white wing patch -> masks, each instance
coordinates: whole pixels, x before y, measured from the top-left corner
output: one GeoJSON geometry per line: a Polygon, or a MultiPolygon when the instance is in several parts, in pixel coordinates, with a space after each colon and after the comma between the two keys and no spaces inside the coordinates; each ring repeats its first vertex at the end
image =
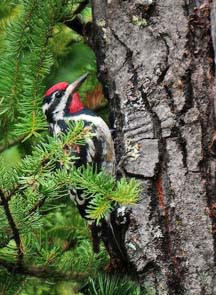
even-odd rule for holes
{"type": "Polygon", "coordinates": [[[92,161],[95,156],[95,147],[93,141],[91,139],[87,139],[86,142],[88,145],[87,156],[87,160],[90,164],[92,161]]]}
{"type": "Polygon", "coordinates": [[[56,123],[53,125],[53,134],[56,136],[61,133],[61,129],[59,125],[56,123]]]}

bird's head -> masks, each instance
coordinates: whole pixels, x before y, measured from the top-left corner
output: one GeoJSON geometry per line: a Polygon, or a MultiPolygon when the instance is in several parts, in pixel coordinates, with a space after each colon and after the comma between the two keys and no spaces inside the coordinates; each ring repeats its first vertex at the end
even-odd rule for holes
{"type": "Polygon", "coordinates": [[[63,117],[67,112],[74,114],[82,110],[84,107],[80,99],[80,95],[77,91],[81,85],[87,78],[88,74],[85,74],[78,79],[74,82],[70,84],[66,82],[60,82],[54,85],[46,91],[43,100],[43,107],[42,105],[43,112],[46,116],[48,121],[51,122],[56,121],[63,118],[63,117]]]}

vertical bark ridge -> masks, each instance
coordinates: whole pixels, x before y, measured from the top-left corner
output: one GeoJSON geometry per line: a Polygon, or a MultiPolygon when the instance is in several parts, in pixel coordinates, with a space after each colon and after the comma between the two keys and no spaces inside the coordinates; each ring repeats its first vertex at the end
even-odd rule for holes
{"type": "Polygon", "coordinates": [[[208,4],[200,2],[201,7],[196,7],[196,1],[170,0],[158,1],[137,0],[131,1],[93,0],[94,22],[97,33],[94,40],[100,78],[105,87],[110,103],[110,108],[116,133],[115,137],[116,145],[117,159],[125,158],[123,170],[128,177],[136,177],[142,182],[144,189],[141,203],[131,209],[130,222],[124,241],[130,263],[132,263],[143,286],[155,294],[168,294],[209,295],[214,294],[214,264],[216,220],[215,174],[216,166],[214,156],[208,151],[215,125],[214,114],[214,99],[216,92],[212,85],[214,80],[208,4]]]}
{"type": "Polygon", "coordinates": [[[214,104],[215,102],[215,89],[211,86],[215,84],[214,59],[214,52],[211,34],[210,12],[215,7],[210,5],[211,1],[207,1],[201,7],[201,9],[195,11],[191,19],[190,25],[193,32],[194,50],[193,61],[194,69],[195,67],[194,76],[192,82],[193,87],[195,87],[195,80],[197,83],[197,77],[199,78],[198,83],[202,85],[202,90],[199,88],[199,93],[200,97],[198,98],[197,103],[201,118],[202,140],[203,159],[200,163],[200,167],[203,179],[205,179],[205,188],[207,196],[208,206],[206,211],[212,221],[212,234],[214,242],[214,259],[216,263],[216,237],[215,233],[216,223],[216,218],[214,211],[214,207],[216,203],[216,185],[215,181],[216,171],[216,165],[215,160],[209,148],[215,131],[216,124],[214,104]],[[203,64],[203,74],[199,65],[199,64],[203,64]]]}

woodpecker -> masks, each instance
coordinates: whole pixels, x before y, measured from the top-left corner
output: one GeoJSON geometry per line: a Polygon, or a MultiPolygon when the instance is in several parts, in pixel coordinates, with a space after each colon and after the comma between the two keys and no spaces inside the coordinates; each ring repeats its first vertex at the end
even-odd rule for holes
{"type": "Polygon", "coordinates": [[[98,116],[93,112],[85,107],[81,101],[79,93],[77,91],[82,84],[87,79],[88,74],[85,74],[74,82],[70,84],[66,82],[61,82],[56,84],[47,90],[44,96],[42,108],[50,127],[50,133],[54,136],[58,136],[58,134],[67,132],[68,126],[67,122],[72,121],[78,121],[82,120],[84,123],[84,127],[92,126],[94,135],[91,139],[88,139],[83,149],[81,146],[80,161],[76,164],[79,166],[89,163],[96,164],[99,169],[103,169],[105,172],[113,174],[115,165],[115,157],[113,140],[109,128],[102,118],[98,116]]]}
{"type": "MultiPolygon", "coordinates": [[[[82,104],[78,90],[89,74],[85,74],[74,82],[70,84],[66,82],[61,82],[54,85],[46,91],[43,100],[42,110],[46,117],[50,128],[50,133],[55,137],[62,133],[68,133],[68,122],[82,120],[84,123],[84,128],[91,126],[93,136],[86,141],[85,145],[78,146],[70,152],[77,157],[76,166],[79,167],[83,165],[91,164],[97,168],[97,171],[101,169],[106,173],[114,175],[115,171],[115,156],[113,140],[109,128],[102,118],[90,110],[84,107],[83,102],[82,104]]],[[[87,220],[92,234],[93,250],[98,253],[100,240],[102,239],[107,250],[114,265],[115,265],[121,256],[121,261],[126,261],[126,255],[121,246],[122,235],[119,231],[118,226],[116,228],[115,215],[115,211],[105,218],[103,218],[98,225],[94,220],[89,219],[86,212],[90,199],[81,189],[69,189],[70,198],[73,200],[79,211],[81,216],[87,220]]]]}
{"type": "MultiPolygon", "coordinates": [[[[90,126],[93,131],[93,136],[87,140],[85,145],[79,146],[78,151],[74,150],[73,153],[77,152],[79,157],[76,163],[77,167],[88,164],[96,165],[97,169],[101,169],[106,173],[114,174],[115,164],[115,157],[113,140],[109,128],[102,118],[98,116],[93,112],[85,107],[81,101],[78,90],[89,74],[85,74],[74,82],[70,84],[66,82],[61,82],[54,85],[46,91],[43,100],[42,110],[46,117],[50,128],[50,135],[57,136],[61,133],[67,133],[68,129],[68,121],[77,121],[82,120],[85,128],[90,126]]],[[[90,200],[79,190],[70,189],[69,193],[71,198],[75,203],[82,217],[86,219],[91,227],[92,235],[97,237],[99,230],[95,223],[87,218],[86,209],[90,200]]],[[[108,225],[112,232],[113,232],[112,225],[108,225]]],[[[93,238],[93,249],[94,247],[94,237],[93,238]]],[[[110,231],[106,227],[106,232],[110,231]]],[[[102,223],[105,224],[107,220],[102,223]]],[[[96,244],[95,249],[98,248],[96,244]]]]}

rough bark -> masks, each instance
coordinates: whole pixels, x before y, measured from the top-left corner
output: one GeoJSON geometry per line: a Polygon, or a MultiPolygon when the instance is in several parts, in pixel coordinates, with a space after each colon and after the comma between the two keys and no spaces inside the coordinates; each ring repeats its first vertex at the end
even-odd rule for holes
{"type": "Polygon", "coordinates": [[[216,294],[215,262],[216,252],[216,165],[213,136],[216,122],[214,116],[215,81],[212,43],[211,38],[209,1],[157,0],[133,0],[129,1],[117,0],[93,0],[93,6],[95,37],[94,41],[98,64],[99,75],[110,103],[111,121],[115,130],[115,139],[117,158],[126,176],[138,178],[143,186],[143,195],[139,205],[133,207],[131,211],[130,222],[124,241],[129,261],[135,269],[142,285],[155,294],[195,294],[216,294]]]}

